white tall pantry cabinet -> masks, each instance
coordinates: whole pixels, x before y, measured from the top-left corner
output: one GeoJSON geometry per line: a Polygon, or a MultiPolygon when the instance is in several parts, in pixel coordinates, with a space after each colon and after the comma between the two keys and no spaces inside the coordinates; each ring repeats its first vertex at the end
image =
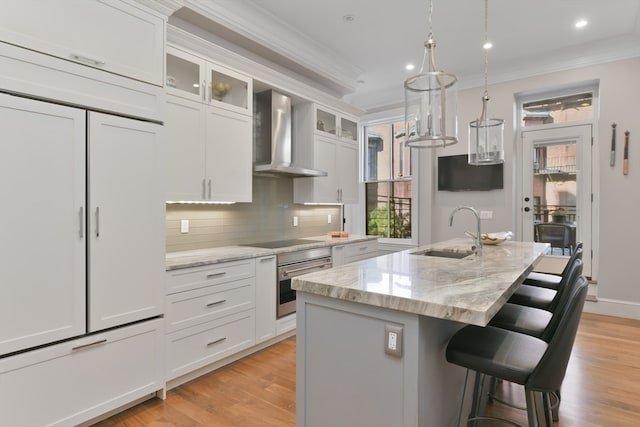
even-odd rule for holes
{"type": "Polygon", "coordinates": [[[77,426],[134,401],[164,392],[164,306],[165,224],[163,172],[164,69],[165,17],[132,0],[60,0],[53,2],[29,0],[14,3],[0,17],[0,196],[4,202],[0,211],[0,328],[0,426],[77,426]]]}
{"type": "Polygon", "coordinates": [[[0,256],[3,261],[0,271],[0,355],[85,333],[85,258],[85,111],[2,94],[0,98],[0,193],[4,205],[0,212],[0,256]]]}

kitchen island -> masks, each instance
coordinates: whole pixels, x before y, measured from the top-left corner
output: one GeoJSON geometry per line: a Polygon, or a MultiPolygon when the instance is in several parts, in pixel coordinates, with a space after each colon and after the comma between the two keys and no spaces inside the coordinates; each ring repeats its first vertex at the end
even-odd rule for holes
{"type": "Polygon", "coordinates": [[[454,239],[396,253],[294,278],[293,286],[297,291],[297,427],[442,427],[455,425],[464,379],[464,370],[445,361],[445,349],[450,336],[466,324],[486,325],[549,248],[549,244],[511,241],[485,247],[482,256],[471,252],[471,239],[454,239]],[[389,349],[389,341],[395,341],[395,352],[389,349]],[[430,251],[434,256],[422,255],[430,251]]]}

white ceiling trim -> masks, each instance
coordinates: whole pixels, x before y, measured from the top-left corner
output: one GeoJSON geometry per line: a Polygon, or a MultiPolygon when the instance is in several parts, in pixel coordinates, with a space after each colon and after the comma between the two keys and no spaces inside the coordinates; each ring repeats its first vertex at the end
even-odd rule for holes
{"type": "Polygon", "coordinates": [[[326,47],[265,10],[257,3],[248,0],[232,2],[226,2],[223,7],[217,0],[183,0],[186,6],[190,9],[265,47],[293,61],[306,67],[343,88],[343,93],[354,92],[357,87],[357,78],[364,72],[347,61],[338,57],[326,47]]]}

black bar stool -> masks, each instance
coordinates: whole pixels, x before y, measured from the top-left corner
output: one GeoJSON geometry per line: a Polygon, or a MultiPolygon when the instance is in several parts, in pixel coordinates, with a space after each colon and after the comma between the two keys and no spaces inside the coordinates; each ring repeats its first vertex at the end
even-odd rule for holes
{"type": "MultiPolygon", "coordinates": [[[[555,290],[550,289],[538,286],[523,284],[519,286],[508,301],[510,303],[548,310],[553,312],[559,302],[562,298],[562,294],[566,290],[566,286],[568,279],[568,274],[562,277],[555,290]]],[[[575,266],[576,262],[582,262],[582,248],[576,251],[577,254],[570,265],[568,266],[569,270],[575,266]]]]}
{"type": "MultiPolygon", "coordinates": [[[[587,292],[587,283],[585,278],[580,276],[574,292],[570,295],[555,332],[549,342],[532,336],[492,326],[480,327],[473,325],[466,326],[453,335],[447,346],[446,353],[447,361],[465,368],[475,371],[477,375],[486,375],[523,385],[525,389],[529,427],[550,427],[552,422],[548,395],[560,388],[566,372],[587,292]]],[[[470,421],[491,418],[479,416],[474,412],[470,421]]],[[[478,397],[480,392],[476,389],[474,399],[478,397]]],[[[511,421],[500,419],[513,425],[518,425],[511,421]]]]}
{"type": "Polygon", "coordinates": [[[583,242],[577,242],[575,248],[572,252],[563,270],[559,275],[532,271],[523,282],[524,284],[542,287],[555,290],[558,286],[562,278],[567,274],[572,263],[578,258],[582,259],[582,254],[583,242]]]}

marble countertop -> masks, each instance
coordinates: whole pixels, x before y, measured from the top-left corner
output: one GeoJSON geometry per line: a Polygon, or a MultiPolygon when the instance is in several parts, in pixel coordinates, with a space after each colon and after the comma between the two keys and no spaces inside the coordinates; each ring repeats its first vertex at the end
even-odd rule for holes
{"type": "Polygon", "coordinates": [[[363,236],[355,235],[344,238],[334,238],[324,235],[300,238],[304,240],[309,240],[309,244],[303,244],[274,249],[268,249],[246,246],[228,246],[177,252],[171,252],[166,254],[166,271],[179,269],[252,258],[282,253],[292,252],[297,250],[368,241],[378,239],[374,236],[363,236]]]}
{"type": "Polygon", "coordinates": [[[549,249],[549,245],[545,243],[507,241],[498,245],[485,245],[481,257],[473,254],[461,259],[419,255],[412,254],[429,249],[459,251],[470,250],[473,241],[467,237],[450,240],[390,254],[293,278],[292,287],[298,291],[395,310],[470,324],[485,326],[508,299],[526,276],[549,249]]]}

